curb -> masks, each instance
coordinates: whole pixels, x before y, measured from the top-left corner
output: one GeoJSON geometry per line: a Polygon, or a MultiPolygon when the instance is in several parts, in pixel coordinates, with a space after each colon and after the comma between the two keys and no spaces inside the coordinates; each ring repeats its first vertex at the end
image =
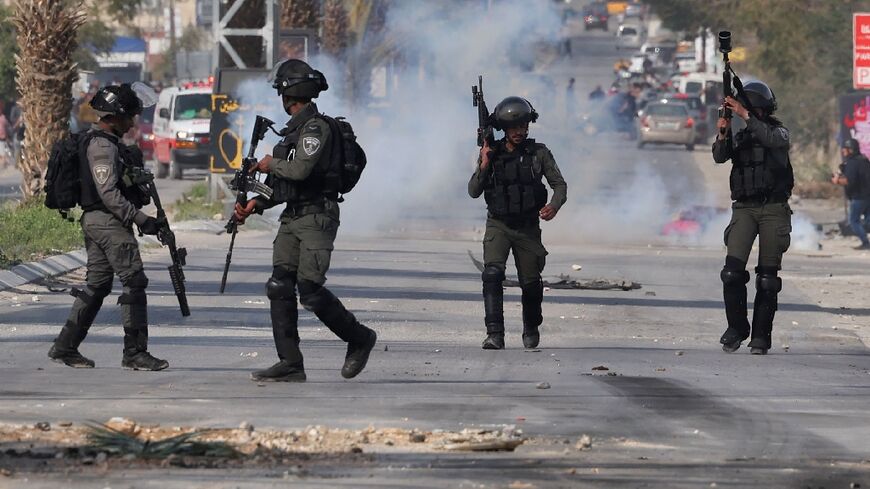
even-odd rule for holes
{"type": "Polygon", "coordinates": [[[66,273],[86,265],[87,257],[84,248],[71,252],[46,258],[39,261],[17,265],[8,270],[0,270],[0,292],[38,280],[66,273]]]}

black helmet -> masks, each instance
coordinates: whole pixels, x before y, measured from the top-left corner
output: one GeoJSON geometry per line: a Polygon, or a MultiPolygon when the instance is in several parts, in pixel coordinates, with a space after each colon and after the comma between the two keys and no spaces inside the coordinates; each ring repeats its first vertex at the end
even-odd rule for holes
{"type": "Polygon", "coordinates": [[[852,138],[847,138],[842,142],[841,148],[848,149],[854,154],[861,154],[860,148],[860,144],[856,139],[852,138]]]}
{"type": "Polygon", "coordinates": [[[754,108],[762,109],[768,113],[772,113],[776,111],[777,107],[775,96],[770,88],[765,83],[758,81],[753,81],[744,85],[744,90],[749,102],[752,106],[754,108]]]}
{"type": "Polygon", "coordinates": [[[319,93],[328,89],[328,85],[325,76],[319,71],[314,69],[304,61],[297,59],[289,59],[277,63],[273,68],[267,80],[272,83],[272,87],[277,89],[278,94],[301,99],[309,99],[316,98],[319,93]]]}
{"type": "Polygon", "coordinates": [[[107,86],[99,89],[90,101],[90,106],[102,116],[113,115],[134,116],[142,113],[143,103],[129,84],[123,84],[119,86],[107,86]]]}
{"type": "Polygon", "coordinates": [[[501,101],[496,107],[491,117],[494,129],[499,130],[528,123],[534,123],[538,118],[538,114],[528,100],[515,96],[510,96],[501,101]]]}

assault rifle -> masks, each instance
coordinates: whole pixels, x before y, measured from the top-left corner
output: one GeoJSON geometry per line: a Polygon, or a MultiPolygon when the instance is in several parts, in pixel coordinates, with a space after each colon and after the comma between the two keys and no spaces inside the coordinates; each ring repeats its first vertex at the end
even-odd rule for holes
{"type": "Polygon", "coordinates": [[[492,147],[495,142],[490,116],[484,98],[482,83],[482,75],[479,75],[478,85],[472,85],[473,104],[478,110],[478,126],[477,145],[483,148],[485,141],[492,147]]]}
{"type": "Polygon", "coordinates": [[[156,237],[161,244],[168,247],[172,263],[168,268],[171,282],[180,307],[181,312],[184,317],[190,316],[190,311],[186,295],[185,280],[183,268],[186,264],[187,249],[177,247],[174,232],[170,229],[166,214],[155,186],[153,174],[143,168],[135,166],[128,166],[125,173],[125,179],[129,179],[132,184],[139,185],[150,197],[157,210],[156,218],[159,225],[159,229],[156,237]]]}
{"type": "MultiPolygon", "coordinates": [[[[251,169],[257,165],[255,154],[258,144],[264,137],[267,130],[272,128],[274,122],[264,117],[257,115],[253,129],[248,154],[242,161],[241,168],[237,170],[233,179],[230,184],[230,188],[237,191],[236,202],[244,208],[248,203],[247,192],[255,191],[267,198],[271,196],[271,189],[260,182],[251,174],[251,169]]],[[[220,287],[220,294],[224,293],[237,232],[240,224],[233,214],[225,226],[226,231],[231,234],[231,240],[226,259],[220,287]]]]}

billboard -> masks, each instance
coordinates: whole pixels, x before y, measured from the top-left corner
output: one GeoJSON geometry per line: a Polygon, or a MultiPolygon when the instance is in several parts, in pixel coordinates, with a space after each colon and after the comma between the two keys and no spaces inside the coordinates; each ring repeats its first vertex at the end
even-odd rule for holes
{"type": "Polygon", "coordinates": [[[853,87],[856,89],[870,89],[870,13],[855,13],[853,16],[853,87]]]}
{"type": "Polygon", "coordinates": [[[859,92],[844,95],[840,97],[839,102],[840,124],[840,142],[850,137],[858,140],[863,154],[870,154],[870,92],[859,92]]]}

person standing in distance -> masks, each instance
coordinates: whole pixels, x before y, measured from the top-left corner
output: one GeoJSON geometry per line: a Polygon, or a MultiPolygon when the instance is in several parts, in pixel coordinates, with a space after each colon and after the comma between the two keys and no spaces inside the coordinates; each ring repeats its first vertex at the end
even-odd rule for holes
{"type": "Polygon", "coordinates": [[[732,163],[730,182],[732,205],[732,217],[724,233],[727,255],[720,276],[722,283],[728,328],[720,338],[723,350],[730,353],[736,351],[744,340],[752,336],[749,345],[752,354],[766,354],[771,346],[771,333],[782,281],[777,275],[781,267],[782,257],[790,245],[791,221],[792,211],[788,203],[794,184],[793,170],[789,158],[789,132],[773,114],[777,108],[775,96],[767,85],[759,81],[752,81],[743,87],[752,111],[735,98],[727,97],[722,106],[745,121],[747,127],[732,135],[730,119],[720,117],[717,122],[718,135],[712,147],[714,161],[721,164],[730,159],[732,163]],[[747,315],[747,284],[751,278],[746,266],[756,235],[759,239],[759,256],[756,271],[756,293],[751,328],[747,315]]]}
{"type": "Polygon", "coordinates": [[[277,63],[269,79],[281,98],[285,112],[292,117],[282,132],[283,140],[257,164],[256,170],[270,175],[274,192],[270,202],[260,198],[250,200],[245,208],[236,203],[235,216],[241,223],[252,213],[286,202],[273,250],[273,272],[266,284],[266,293],[269,300],[274,339],[279,361],[269,368],[252,372],[253,381],[302,382],[306,380],[298,330],[297,288],[302,306],[312,312],[334,333],[348,345],[341,376],[352,379],[363,370],[377,339],[375,331],[361,324],[324,285],[339,224],[338,169],[332,167],[333,140],[341,134],[333,134],[312,100],[329,87],[324,75],[301,60],[291,59],[277,63]]]}
{"type": "Polygon", "coordinates": [[[138,243],[131,226],[135,223],[143,234],[157,235],[162,223],[139,210],[149,201],[138,185],[125,185],[125,170],[135,164],[133,153],[121,144],[120,138],[134,126],[134,117],[142,112],[144,102],[152,106],[156,101],[156,94],[146,85],[137,82],[132,85],[109,86],[97,90],[89,103],[98,118],[85,137],[80,155],[81,192],[79,205],[84,211],[80,220],[84,236],[87,258],[86,286],[84,290],[73,289],[72,293],[76,298],[66,322],[47,355],[53,360],[75,368],[94,368],[94,362],[79,353],[78,348],[86,336],[105,299],[111,292],[114,274],[118,274],[124,290],[119,298],[124,334],[123,369],[160,371],[168,367],[168,362],[154,357],[148,351],[148,324],[146,288],[149,282],[145,274],[138,243]]]}
{"type": "Polygon", "coordinates": [[[843,142],[841,152],[844,160],[841,166],[841,172],[833,176],[832,183],[845,187],[846,196],[849,202],[848,219],[852,232],[860,239],[860,245],[854,248],[858,250],[870,250],[870,245],[865,228],[864,223],[870,221],[870,161],[861,153],[859,142],[852,137],[843,142]]]}
{"type": "Polygon", "coordinates": [[[492,147],[487,143],[481,148],[477,166],[468,184],[468,193],[474,199],[483,194],[487,205],[488,215],[483,243],[484,253],[484,270],[482,274],[486,333],[482,349],[504,349],[503,283],[508,256],[512,250],[522,289],[523,343],[526,348],[536,348],[540,339],[539,327],[543,321],[542,313],[543,285],[541,277],[547,252],[541,241],[540,219],[547,221],[553,219],[567,199],[567,186],[550,150],[543,144],[528,138],[530,124],[537,120],[538,114],[527,100],[514,96],[506,98],[497,105],[491,117],[493,128],[504,131],[505,136],[492,147]],[[552,198],[547,203],[547,190],[543,182],[544,177],[554,192],[552,198]]]}

